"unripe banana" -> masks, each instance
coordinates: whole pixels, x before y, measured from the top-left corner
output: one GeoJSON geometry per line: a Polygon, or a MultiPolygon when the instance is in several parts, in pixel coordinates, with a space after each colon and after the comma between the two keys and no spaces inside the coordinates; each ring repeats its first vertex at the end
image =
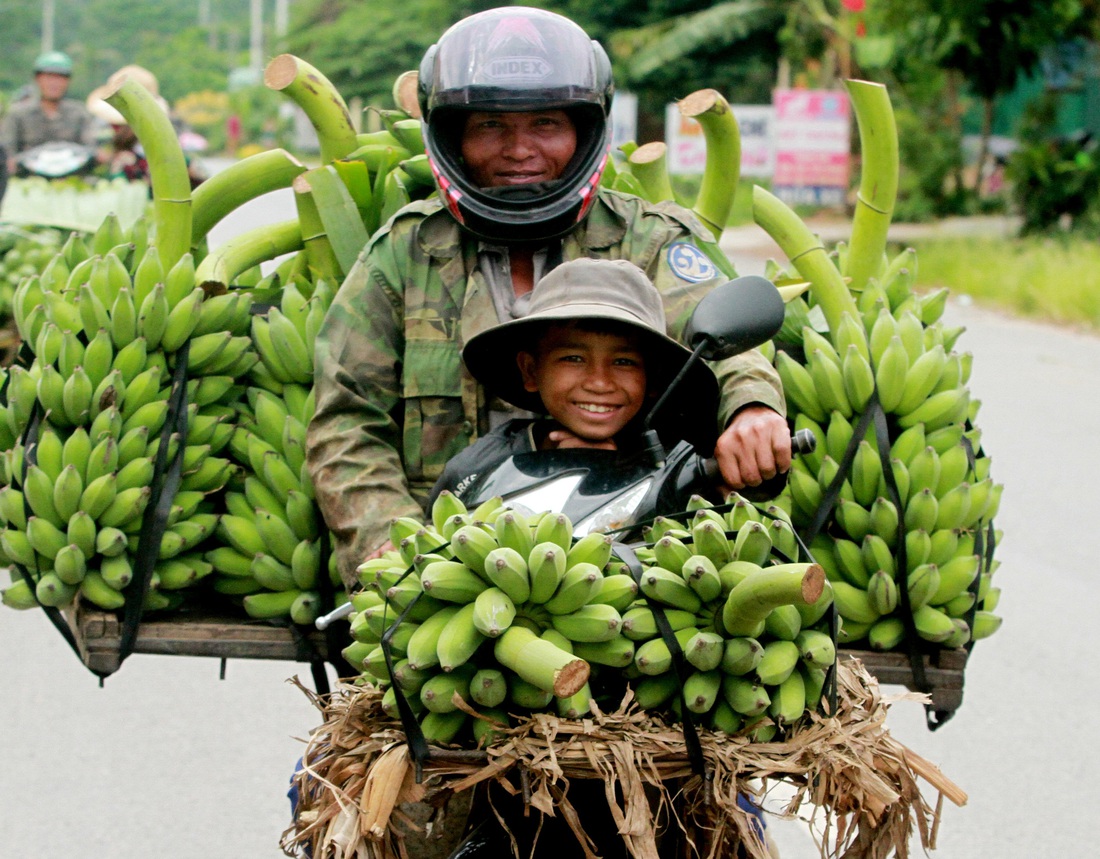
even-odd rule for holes
{"type": "Polygon", "coordinates": [[[938,566],[939,582],[934,592],[929,599],[930,603],[937,606],[947,603],[967,591],[973,584],[980,571],[980,558],[976,555],[959,555],[938,566]]]}
{"type": "Polygon", "coordinates": [[[801,672],[796,670],[788,674],[771,692],[771,703],[768,709],[768,713],[778,725],[789,725],[799,720],[806,710],[808,701],[805,681],[801,672]]]}
{"type": "Polygon", "coordinates": [[[596,664],[616,668],[625,668],[633,663],[635,652],[635,643],[621,634],[602,642],[573,642],[572,647],[573,654],[591,664],[596,664]]]}
{"type": "Polygon", "coordinates": [[[640,707],[644,710],[658,710],[667,704],[679,690],[679,682],[675,674],[670,672],[642,677],[632,683],[635,699],[640,707]]]}
{"type": "Polygon", "coordinates": [[[928,605],[924,605],[913,611],[913,619],[918,635],[925,640],[935,643],[941,643],[945,641],[955,633],[955,626],[951,618],[938,609],[928,605]]]}
{"type": "Polygon", "coordinates": [[[907,531],[921,530],[931,533],[935,528],[938,515],[938,501],[930,487],[912,493],[906,505],[904,520],[907,531]]]}
{"type": "Polygon", "coordinates": [[[552,627],[571,640],[577,642],[597,642],[606,641],[618,635],[622,620],[620,614],[612,606],[597,604],[584,606],[568,615],[551,615],[552,627]]]}
{"type": "Polygon", "coordinates": [[[907,372],[902,396],[896,408],[898,414],[905,415],[913,411],[928,399],[940,378],[946,361],[946,354],[942,346],[938,345],[913,360],[907,372]]]}
{"type": "MultiPolygon", "coordinates": [[[[531,595],[531,582],[527,562],[518,552],[507,547],[498,547],[489,551],[482,561],[483,568],[488,581],[504,592],[516,605],[527,602],[531,595]]],[[[460,545],[463,538],[459,535],[455,535],[459,538],[452,545],[460,545]]]]}
{"type": "Polygon", "coordinates": [[[867,591],[853,586],[845,582],[832,582],[834,602],[840,615],[845,619],[859,623],[871,624],[880,616],[871,603],[867,591]]]}
{"type": "Polygon", "coordinates": [[[684,701],[688,709],[693,713],[704,714],[711,710],[718,698],[721,689],[722,675],[720,671],[715,670],[705,671],[700,670],[694,672],[685,680],[683,689],[684,701]]]}
{"type": "Polygon", "coordinates": [[[890,339],[876,364],[875,379],[881,405],[887,412],[896,412],[906,392],[906,384],[910,369],[910,358],[901,338],[895,334],[890,339]]]}
{"type": "Polygon", "coordinates": [[[468,701],[470,697],[470,682],[473,675],[463,672],[439,673],[426,681],[421,687],[419,692],[420,700],[431,713],[438,714],[446,714],[459,710],[454,701],[455,696],[468,701]]]}
{"type": "Polygon", "coordinates": [[[841,498],[837,502],[834,512],[836,521],[854,542],[861,542],[873,530],[870,513],[866,507],[857,501],[851,501],[841,498]]]}
{"type": "Polygon", "coordinates": [[[891,573],[879,568],[871,577],[867,590],[869,601],[876,612],[880,615],[890,615],[898,606],[898,588],[891,573]]]}
{"type": "Polygon", "coordinates": [[[572,535],[573,527],[571,522],[566,514],[556,513],[549,513],[540,518],[535,528],[533,540],[536,545],[549,542],[557,545],[562,551],[564,556],[572,546],[572,535]]]}
{"type": "Polygon", "coordinates": [[[485,636],[495,638],[504,632],[511,624],[515,617],[516,607],[512,599],[502,590],[496,587],[491,587],[479,593],[474,602],[473,623],[477,630],[485,636]]]}
{"type": "Polygon", "coordinates": [[[470,603],[462,606],[456,614],[445,625],[437,640],[437,652],[440,667],[447,673],[467,663],[479,647],[487,638],[477,627],[474,622],[476,603],[470,603]]]}
{"type": "Polygon", "coordinates": [[[821,404],[828,412],[837,411],[847,418],[851,417],[853,410],[846,394],[842,372],[839,364],[833,361],[830,357],[826,357],[821,349],[815,349],[809,353],[808,369],[821,404]]]}
{"type": "Polygon", "coordinates": [[[500,546],[511,549],[525,559],[529,557],[534,546],[534,535],[526,517],[520,512],[513,510],[506,510],[498,516],[495,522],[495,529],[496,539],[500,546]]]}
{"type": "Polygon", "coordinates": [[[787,402],[792,411],[805,414],[811,419],[820,423],[825,422],[828,416],[828,410],[822,405],[813,379],[808,369],[785,352],[780,350],[776,355],[775,366],[780,376],[787,402]]]}
{"type": "Polygon", "coordinates": [[[875,376],[870,364],[866,355],[862,354],[856,344],[848,344],[841,369],[845,392],[848,400],[855,412],[862,412],[875,390],[875,376]]]}
{"type": "Polygon", "coordinates": [[[508,698],[508,685],[504,674],[500,670],[492,668],[482,668],[477,671],[471,679],[469,685],[470,698],[481,707],[498,707],[508,698]]]}
{"type": "Polygon", "coordinates": [[[766,712],[771,703],[771,698],[767,690],[762,684],[755,680],[738,676],[726,675],[722,678],[721,689],[722,695],[732,709],[743,716],[751,717],[760,715],[766,712]]]}
{"type": "Polygon", "coordinates": [[[478,595],[489,586],[486,582],[463,564],[456,561],[437,561],[428,565],[421,574],[421,582],[424,592],[437,599],[455,603],[469,603],[474,601],[478,595]]]}
{"type": "Polygon", "coordinates": [[[638,586],[633,577],[627,574],[613,574],[604,576],[599,580],[597,590],[588,602],[606,604],[611,605],[622,613],[633,603],[637,596],[638,586]]]}
{"type": "Polygon", "coordinates": [[[688,662],[700,672],[710,672],[718,668],[722,661],[725,648],[725,640],[716,633],[700,630],[684,643],[683,648],[684,655],[688,662]]]}
{"type": "Polygon", "coordinates": [[[613,539],[610,535],[597,532],[590,532],[572,545],[567,551],[566,562],[567,570],[579,563],[590,563],[602,571],[611,559],[613,539]]]}
{"type": "MultiPolygon", "coordinates": [[[[467,525],[457,529],[451,536],[450,545],[455,557],[479,575],[487,577],[485,562],[490,552],[500,547],[497,540],[485,530],[475,525],[467,525]]],[[[526,565],[525,557],[521,556],[520,560],[526,565]]]]}
{"type": "Polygon", "coordinates": [[[598,590],[603,577],[600,568],[591,563],[580,562],[567,569],[553,597],[545,603],[546,610],[553,614],[570,614],[589,602],[598,590]]]}
{"type": "MultiPolygon", "coordinates": [[[[772,538],[766,526],[759,522],[747,522],[737,533],[732,549],[732,560],[742,561],[758,565],[762,565],[769,558],[772,548],[772,538]]],[[[725,564],[715,564],[720,567],[725,564]]]]}
{"type": "MultiPolygon", "coordinates": [[[[539,540],[532,549],[527,563],[530,586],[530,601],[536,604],[546,603],[555,593],[565,574],[567,550],[554,540],[539,540]]],[[[544,535],[561,530],[559,516],[549,516],[554,524],[547,530],[543,530],[544,535]]],[[[536,532],[536,541],[540,532],[537,527],[536,532]]],[[[540,520],[540,526],[547,518],[540,520]]],[[[560,517],[567,522],[568,518],[560,517]]]]}
{"type": "Polygon", "coordinates": [[[666,606],[696,613],[702,606],[702,602],[698,595],[690,588],[681,575],[659,567],[650,567],[643,571],[639,585],[642,592],[649,598],[666,606]]]}
{"type": "Polygon", "coordinates": [[[410,667],[416,670],[423,670],[439,665],[439,657],[437,651],[437,642],[445,626],[460,610],[460,606],[448,606],[418,625],[409,638],[405,650],[410,667]]]}
{"type": "Polygon", "coordinates": [[[657,540],[652,547],[656,565],[669,570],[680,570],[683,566],[692,556],[692,552],[690,548],[677,538],[666,534],[657,540]]]}
{"type": "Polygon", "coordinates": [[[798,663],[800,657],[799,648],[793,641],[781,640],[775,640],[765,644],[762,656],[756,667],[756,675],[762,683],[768,686],[773,686],[782,683],[794,670],[798,663]]]}
{"type": "MultiPolygon", "coordinates": [[[[655,619],[652,609],[646,604],[627,609],[622,615],[622,634],[633,641],[646,641],[659,636],[660,632],[655,619]]],[[[696,626],[696,617],[694,612],[672,609],[665,609],[665,616],[674,632],[696,626]]]]}

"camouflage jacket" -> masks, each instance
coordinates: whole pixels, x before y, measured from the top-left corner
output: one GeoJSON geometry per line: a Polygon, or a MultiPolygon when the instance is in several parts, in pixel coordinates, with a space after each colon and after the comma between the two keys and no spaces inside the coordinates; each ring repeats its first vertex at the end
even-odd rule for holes
{"type": "MultiPolygon", "coordinates": [[[[335,539],[339,568],[346,584],[354,584],[357,564],[386,541],[390,519],[399,516],[422,517],[428,494],[450,458],[489,430],[487,396],[461,364],[461,348],[470,337],[499,321],[478,263],[478,242],[463,232],[436,200],[408,205],[371,239],[338,292],[316,340],[316,414],[308,430],[308,460],[318,502],[335,539]]],[[[651,205],[635,197],[602,190],[588,218],[562,240],[562,260],[589,257],[630,260],[646,271],[663,295],[670,334],[677,337],[698,300],[711,288],[719,274],[694,243],[713,239],[690,212],[672,204],[651,205]]],[[[756,351],[713,365],[724,388],[719,417],[723,426],[744,404],[762,403],[784,413],[782,389],[772,366],[756,351]]]]}
{"type": "Polygon", "coordinates": [[[82,103],[74,99],[64,99],[60,102],[57,116],[50,118],[43,112],[39,99],[13,106],[0,125],[0,144],[6,151],[9,157],[14,157],[27,150],[44,143],[56,141],[69,141],[91,146],[95,141],[94,120],[82,103]]]}

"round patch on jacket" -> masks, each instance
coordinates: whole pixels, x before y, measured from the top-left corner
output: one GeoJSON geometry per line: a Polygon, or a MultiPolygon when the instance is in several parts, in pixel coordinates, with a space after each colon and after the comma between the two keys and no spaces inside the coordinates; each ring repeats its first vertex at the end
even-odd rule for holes
{"type": "Polygon", "coordinates": [[[697,247],[687,242],[679,241],[671,244],[668,249],[667,256],[670,269],[681,279],[691,282],[700,282],[714,278],[718,275],[718,270],[708,257],[697,247]]]}

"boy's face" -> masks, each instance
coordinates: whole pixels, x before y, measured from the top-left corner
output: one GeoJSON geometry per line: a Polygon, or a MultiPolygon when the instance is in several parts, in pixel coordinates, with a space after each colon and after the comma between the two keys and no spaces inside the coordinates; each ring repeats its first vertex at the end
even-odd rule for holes
{"type": "Polygon", "coordinates": [[[645,402],[647,385],[645,366],[638,336],[587,331],[566,325],[551,325],[539,340],[536,352],[518,352],[517,359],[526,390],[539,394],[550,416],[579,437],[591,441],[605,441],[614,437],[639,411],[645,402]]]}

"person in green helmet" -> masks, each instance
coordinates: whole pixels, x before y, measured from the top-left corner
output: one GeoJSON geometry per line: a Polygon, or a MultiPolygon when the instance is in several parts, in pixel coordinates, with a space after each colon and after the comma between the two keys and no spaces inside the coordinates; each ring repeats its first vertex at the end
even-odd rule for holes
{"type": "Polygon", "coordinates": [[[95,140],[95,122],[81,101],[66,98],[74,64],[69,56],[59,51],[48,51],[38,56],[33,67],[34,79],[39,96],[13,106],[0,125],[0,144],[6,156],[8,172],[14,172],[16,159],[20,153],[44,143],[55,141],[69,141],[93,147],[95,140]]]}

